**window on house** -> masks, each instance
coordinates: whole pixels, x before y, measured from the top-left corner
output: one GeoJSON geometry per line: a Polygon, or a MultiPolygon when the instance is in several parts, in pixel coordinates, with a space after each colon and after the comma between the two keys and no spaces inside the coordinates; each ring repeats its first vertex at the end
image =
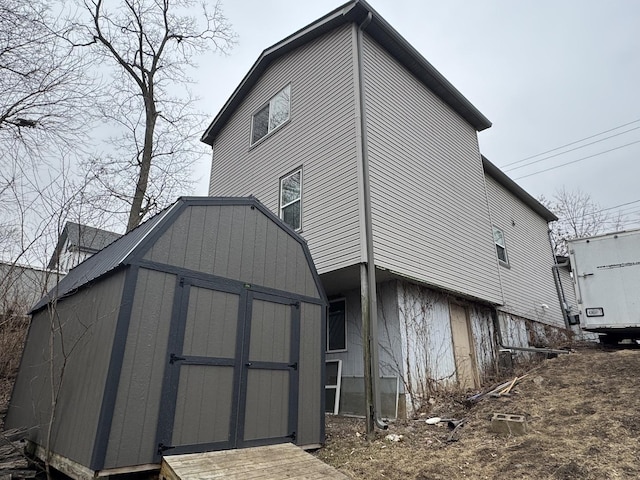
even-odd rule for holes
{"type": "Polygon", "coordinates": [[[290,84],[276,95],[264,106],[256,113],[253,115],[252,124],[252,138],[251,143],[254,144],[282,125],[289,120],[290,110],[290,84]]]}
{"type": "Polygon", "coordinates": [[[300,169],[285,176],[280,179],[280,218],[297,232],[301,229],[301,205],[302,183],[302,170],[300,169]]]}
{"type": "Polygon", "coordinates": [[[496,250],[498,258],[503,264],[508,264],[508,259],[504,234],[502,230],[494,226],[493,229],[493,233],[494,241],[496,246],[496,250]]]}
{"type": "Polygon", "coordinates": [[[344,298],[339,300],[331,301],[329,305],[329,313],[327,325],[327,352],[344,351],[347,349],[346,336],[346,302],[344,298]]]}

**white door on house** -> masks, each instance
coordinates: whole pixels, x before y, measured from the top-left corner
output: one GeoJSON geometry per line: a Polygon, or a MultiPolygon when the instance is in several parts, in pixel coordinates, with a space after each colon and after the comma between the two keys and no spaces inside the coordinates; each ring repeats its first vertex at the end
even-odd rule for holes
{"type": "Polygon", "coordinates": [[[470,389],[478,386],[477,374],[472,337],[466,308],[458,304],[450,303],[450,312],[452,339],[456,369],[459,388],[466,389],[470,389]]]}

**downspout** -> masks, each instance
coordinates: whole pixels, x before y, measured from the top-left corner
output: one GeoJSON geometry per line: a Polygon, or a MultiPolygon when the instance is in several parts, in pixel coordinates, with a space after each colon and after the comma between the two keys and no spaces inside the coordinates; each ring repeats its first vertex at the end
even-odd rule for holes
{"type": "Polygon", "coordinates": [[[549,228],[548,233],[549,243],[551,248],[551,252],[553,256],[553,262],[552,271],[555,285],[566,329],[570,329],[571,327],[569,321],[567,309],[567,303],[562,284],[558,268],[567,264],[558,264],[553,245],[551,231],[549,228]]]}
{"type": "MultiPolygon", "coordinates": [[[[368,154],[367,127],[365,102],[364,79],[363,32],[372,21],[372,15],[370,11],[366,18],[360,25],[357,31],[356,42],[359,91],[360,123],[362,141],[361,146],[363,180],[364,214],[364,229],[366,256],[367,260],[365,266],[367,272],[361,271],[361,282],[366,281],[368,304],[363,306],[363,324],[368,324],[370,335],[364,335],[369,337],[369,354],[367,354],[367,346],[363,345],[365,359],[365,370],[369,369],[371,381],[372,399],[371,411],[367,413],[374,421],[378,428],[387,429],[387,424],[382,421],[379,415],[380,409],[378,333],[376,280],[372,226],[371,199],[368,154]],[[364,318],[368,314],[368,322],[364,318]]],[[[365,392],[368,390],[365,384],[365,392]]]]}

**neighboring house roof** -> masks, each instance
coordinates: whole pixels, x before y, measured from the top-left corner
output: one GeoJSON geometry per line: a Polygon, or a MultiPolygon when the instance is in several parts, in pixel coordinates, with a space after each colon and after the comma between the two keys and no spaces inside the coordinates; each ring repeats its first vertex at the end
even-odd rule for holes
{"type": "Polygon", "coordinates": [[[168,225],[174,221],[175,217],[174,213],[178,214],[189,205],[249,205],[256,208],[272,220],[282,226],[284,230],[296,239],[303,247],[307,256],[311,260],[305,240],[286,225],[268,209],[254,197],[180,197],[175,203],[113,242],[74,268],[32,308],[30,314],[42,308],[55,299],[60,299],[70,294],[124,265],[128,265],[134,259],[136,254],[149,242],[164,231],[164,225],[168,225]]]}
{"type": "Polygon", "coordinates": [[[65,247],[72,250],[90,253],[95,253],[103,249],[121,236],[120,234],[113,232],[93,227],[72,222],[67,221],[59,238],[53,255],[50,260],[47,268],[52,269],[56,267],[59,258],[65,247]]]}
{"type": "Polygon", "coordinates": [[[558,217],[549,210],[537,200],[528,193],[485,157],[482,156],[483,167],[486,174],[490,176],[506,189],[519,199],[548,222],[557,221],[558,217]]]}
{"type": "Polygon", "coordinates": [[[265,49],[207,129],[200,140],[212,146],[216,137],[240,104],[272,62],[299,47],[342,25],[354,22],[361,25],[371,14],[371,21],[365,26],[365,31],[383,47],[399,62],[478,131],[491,127],[491,122],[478,110],[441,74],[435,68],[365,1],[358,0],[347,3],[270,47],[265,49]]]}

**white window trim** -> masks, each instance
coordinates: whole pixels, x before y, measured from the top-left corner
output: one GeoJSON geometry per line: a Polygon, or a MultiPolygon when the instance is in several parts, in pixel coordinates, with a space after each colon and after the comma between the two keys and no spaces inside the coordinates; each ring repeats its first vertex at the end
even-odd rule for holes
{"type": "Polygon", "coordinates": [[[327,316],[326,329],[326,353],[339,353],[348,351],[348,333],[347,328],[348,324],[347,319],[347,305],[346,298],[342,297],[340,298],[336,298],[329,301],[329,304],[336,302],[344,302],[344,334],[345,336],[344,341],[345,347],[344,349],[330,350],[329,347],[329,322],[327,316]]]}
{"type": "Polygon", "coordinates": [[[303,167],[298,167],[298,168],[281,177],[279,181],[279,218],[284,221],[284,209],[289,206],[297,202],[300,202],[300,227],[293,230],[297,232],[302,232],[303,222],[303,167]],[[285,204],[282,204],[282,195],[283,191],[282,186],[284,181],[288,178],[298,173],[300,174],[300,192],[299,199],[289,202],[285,204]]]}
{"type": "Polygon", "coordinates": [[[256,146],[277,131],[290,122],[291,118],[291,84],[289,83],[281,89],[266,102],[261,105],[251,116],[250,143],[250,147],[256,146]],[[270,127],[271,123],[270,119],[272,104],[276,97],[289,88],[289,95],[287,119],[273,129],[270,127]],[[268,105],[269,107],[269,116],[267,124],[267,133],[260,138],[254,141],[253,138],[255,116],[268,105]]]}
{"type": "MultiPolygon", "coordinates": [[[[326,360],[325,364],[337,362],[338,366],[337,373],[337,382],[335,385],[331,385],[325,384],[325,390],[335,389],[336,391],[334,398],[333,415],[338,415],[339,411],[341,388],[342,364],[342,360],[338,359],[333,360],[326,360]]],[[[325,405],[325,413],[327,410],[325,405]]],[[[325,371],[326,373],[326,366],[325,371]]]]}
{"type": "Polygon", "coordinates": [[[510,266],[509,259],[509,255],[507,250],[506,241],[504,230],[492,224],[492,234],[493,236],[495,253],[499,263],[504,266],[508,267],[510,266]],[[503,246],[496,242],[495,237],[495,232],[496,230],[500,232],[503,240],[503,246]],[[497,250],[498,246],[504,249],[504,253],[505,255],[506,261],[501,259],[498,255],[497,250]]]}

